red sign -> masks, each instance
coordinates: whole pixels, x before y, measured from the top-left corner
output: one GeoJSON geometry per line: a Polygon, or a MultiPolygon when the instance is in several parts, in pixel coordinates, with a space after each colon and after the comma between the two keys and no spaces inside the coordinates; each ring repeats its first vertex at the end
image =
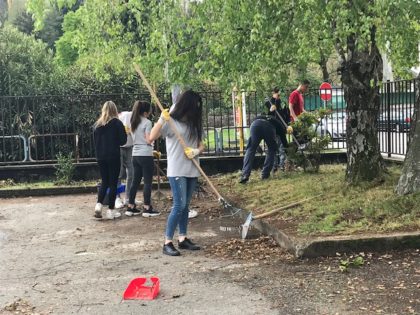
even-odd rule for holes
{"type": "Polygon", "coordinates": [[[320,98],[325,101],[329,101],[332,97],[332,88],[331,84],[330,84],[326,82],[322,83],[319,89],[320,94],[320,98]]]}

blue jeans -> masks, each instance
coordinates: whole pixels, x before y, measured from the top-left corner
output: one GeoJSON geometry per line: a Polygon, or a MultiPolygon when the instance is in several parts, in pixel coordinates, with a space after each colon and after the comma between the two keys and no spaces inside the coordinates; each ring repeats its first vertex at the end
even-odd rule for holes
{"type": "Polygon", "coordinates": [[[186,236],[187,232],[189,205],[194,191],[196,186],[197,180],[196,176],[192,178],[188,177],[168,177],[171,189],[173,196],[173,205],[170,213],[167,220],[167,225],[165,235],[167,240],[172,240],[177,226],[179,226],[179,236],[186,236]]]}
{"type": "Polygon", "coordinates": [[[277,156],[274,162],[274,169],[281,168],[283,169],[285,166],[285,162],[287,157],[285,147],[283,143],[279,138],[278,141],[278,158],[277,156]]]}

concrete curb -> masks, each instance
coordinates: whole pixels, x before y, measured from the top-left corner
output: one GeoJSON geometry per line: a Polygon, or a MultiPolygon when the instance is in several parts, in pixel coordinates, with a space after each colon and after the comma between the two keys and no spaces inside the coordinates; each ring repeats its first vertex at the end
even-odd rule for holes
{"type": "MultiPolygon", "coordinates": [[[[341,253],[345,252],[349,253],[354,252],[358,253],[364,251],[382,252],[392,250],[416,249],[420,248],[420,231],[395,233],[389,234],[378,234],[366,236],[359,236],[355,235],[347,236],[335,236],[317,237],[311,240],[303,238],[292,237],[262,220],[252,221],[252,226],[265,235],[271,236],[280,246],[299,258],[313,258],[323,256],[335,256],[337,252],[341,253]]],[[[239,217],[245,222],[249,212],[244,209],[238,212],[239,217]]],[[[239,208],[232,207],[237,211],[239,208]]]]}
{"type": "MultiPolygon", "coordinates": [[[[40,188],[32,188],[18,189],[0,190],[0,198],[12,198],[27,197],[44,196],[65,195],[80,194],[97,193],[97,186],[88,186],[80,187],[74,186],[76,187],[62,187],[40,188]]],[[[160,184],[160,189],[166,189],[170,188],[168,181],[160,184]]],[[[153,182],[153,189],[156,190],[157,188],[157,184],[153,182]]],[[[143,185],[141,185],[140,188],[141,189],[143,185]]]]}

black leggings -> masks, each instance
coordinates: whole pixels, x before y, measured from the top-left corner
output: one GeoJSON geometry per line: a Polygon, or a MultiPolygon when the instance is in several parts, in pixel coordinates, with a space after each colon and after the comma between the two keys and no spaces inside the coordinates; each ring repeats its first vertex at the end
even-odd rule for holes
{"type": "Polygon", "coordinates": [[[112,159],[98,160],[98,163],[102,182],[100,188],[98,192],[98,198],[97,202],[102,204],[104,199],[106,195],[107,190],[109,187],[109,209],[115,209],[115,202],[118,182],[118,178],[120,170],[120,157],[112,159]]]}
{"type": "Polygon", "coordinates": [[[135,204],[136,193],[141,181],[144,177],[144,187],[143,189],[144,205],[151,205],[151,198],[152,184],[154,168],[153,156],[133,156],[132,162],[133,160],[134,174],[132,184],[129,196],[129,204],[135,204]]]}

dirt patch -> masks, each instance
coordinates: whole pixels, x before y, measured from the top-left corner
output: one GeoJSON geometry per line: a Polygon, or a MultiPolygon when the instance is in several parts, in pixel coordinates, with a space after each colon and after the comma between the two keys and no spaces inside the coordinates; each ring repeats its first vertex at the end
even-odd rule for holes
{"type": "Polygon", "coordinates": [[[271,237],[263,236],[256,239],[247,240],[233,239],[221,241],[211,246],[206,249],[207,256],[215,256],[224,259],[233,259],[247,261],[252,261],[266,263],[272,261],[281,259],[287,261],[291,261],[295,259],[294,256],[282,249],[278,245],[271,237]]]}

